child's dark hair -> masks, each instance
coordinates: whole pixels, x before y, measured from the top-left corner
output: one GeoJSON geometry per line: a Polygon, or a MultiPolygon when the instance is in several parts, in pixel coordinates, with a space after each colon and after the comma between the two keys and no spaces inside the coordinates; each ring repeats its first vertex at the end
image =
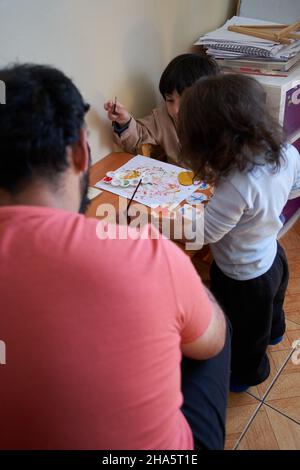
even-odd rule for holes
{"type": "Polygon", "coordinates": [[[195,81],[204,76],[216,75],[219,71],[217,63],[211,58],[207,56],[202,56],[197,54],[187,53],[175,57],[168,65],[162,74],[159,85],[160,92],[165,100],[166,94],[172,94],[175,90],[180,96],[184,90],[192,85],[195,81]]]}
{"type": "Polygon", "coordinates": [[[193,170],[200,177],[207,182],[216,183],[223,176],[227,175],[232,169],[236,168],[241,171],[249,170],[262,162],[257,160],[263,155],[263,162],[270,163],[277,169],[281,166],[281,148],[284,136],[282,129],[276,121],[268,113],[266,105],[266,94],[263,88],[255,79],[240,75],[229,74],[214,77],[202,78],[183,94],[180,107],[178,133],[182,147],[182,162],[193,170]]]}
{"type": "Polygon", "coordinates": [[[59,176],[68,166],[66,150],[67,146],[75,144],[79,138],[80,129],[84,124],[84,117],[89,107],[84,101],[80,93],[72,81],[60,71],[49,66],[30,64],[22,64],[0,70],[0,78],[6,85],[6,105],[0,105],[0,187],[12,193],[18,192],[35,177],[41,177],[56,183],[59,176]]]}

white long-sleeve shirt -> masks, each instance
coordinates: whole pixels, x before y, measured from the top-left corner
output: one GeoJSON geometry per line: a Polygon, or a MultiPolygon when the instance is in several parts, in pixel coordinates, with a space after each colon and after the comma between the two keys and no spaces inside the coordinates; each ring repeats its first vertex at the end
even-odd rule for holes
{"type": "Polygon", "coordinates": [[[212,199],[205,210],[204,223],[204,243],[210,243],[212,252],[215,260],[220,269],[231,278],[239,280],[248,280],[259,276],[268,271],[274,261],[277,250],[277,235],[283,224],[279,218],[288,199],[300,196],[300,157],[296,148],[291,145],[287,145],[284,150],[285,158],[279,171],[275,172],[270,165],[257,166],[251,171],[246,172],[233,171],[217,185],[212,199]]]}

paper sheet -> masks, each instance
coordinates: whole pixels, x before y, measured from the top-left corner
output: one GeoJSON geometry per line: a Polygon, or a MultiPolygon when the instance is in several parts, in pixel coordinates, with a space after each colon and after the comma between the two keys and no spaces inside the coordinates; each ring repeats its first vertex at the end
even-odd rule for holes
{"type": "Polygon", "coordinates": [[[102,193],[102,191],[98,189],[93,187],[89,187],[88,190],[88,195],[87,195],[89,200],[92,200],[93,199],[102,193]]]}
{"type": "Polygon", "coordinates": [[[137,155],[124,165],[114,172],[108,172],[106,177],[96,183],[97,187],[129,199],[131,198],[134,192],[135,188],[141,177],[144,179],[145,183],[141,184],[133,200],[152,208],[164,204],[178,204],[187,198],[199,188],[199,185],[181,186],[178,180],[178,174],[184,170],[183,168],[139,155],[137,155]],[[119,180],[123,185],[128,183],[128,187],[114,186],[119,180]]]}

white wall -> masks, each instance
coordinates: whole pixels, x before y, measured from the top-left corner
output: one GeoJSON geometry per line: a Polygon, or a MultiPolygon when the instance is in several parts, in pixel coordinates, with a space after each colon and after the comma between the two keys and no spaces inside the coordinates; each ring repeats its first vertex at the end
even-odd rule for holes
{"type": "Polygon", "coordinates": [[[111,124],[107,121],[103,107],[104,101],[117,95],[118,99],[125,104],[132,113],[138,116],[148,113],[160,99],[157,87],[162,70],[174,56],[187,50],[199,35],[219,26],[232,14],[236,0],[0,0],[0,66],[14,61],[50,64],[62,69],[66,74],[72,77],[86,99],[93,106],[87,119],[91,133],[90,139],[94,161],[101,158],[114,149],[111,137],[111,124]]]}

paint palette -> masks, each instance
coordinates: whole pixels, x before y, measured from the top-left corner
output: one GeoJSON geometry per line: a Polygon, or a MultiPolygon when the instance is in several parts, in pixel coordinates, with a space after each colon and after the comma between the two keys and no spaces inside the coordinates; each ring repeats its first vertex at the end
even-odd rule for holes
{"type": "Polygon", "coordinates": [[[137,186],[141,178],[142,180],[141,184],[152,184],[152,180],[150,176],[146,174],[139,170],[133,170],[130,170],[118,172],[118,171],[114,172],[110,171],[106,175],[102,180],[104,183],[109,184],[116,187],[126,188],[130,186],[137,186]]]}

